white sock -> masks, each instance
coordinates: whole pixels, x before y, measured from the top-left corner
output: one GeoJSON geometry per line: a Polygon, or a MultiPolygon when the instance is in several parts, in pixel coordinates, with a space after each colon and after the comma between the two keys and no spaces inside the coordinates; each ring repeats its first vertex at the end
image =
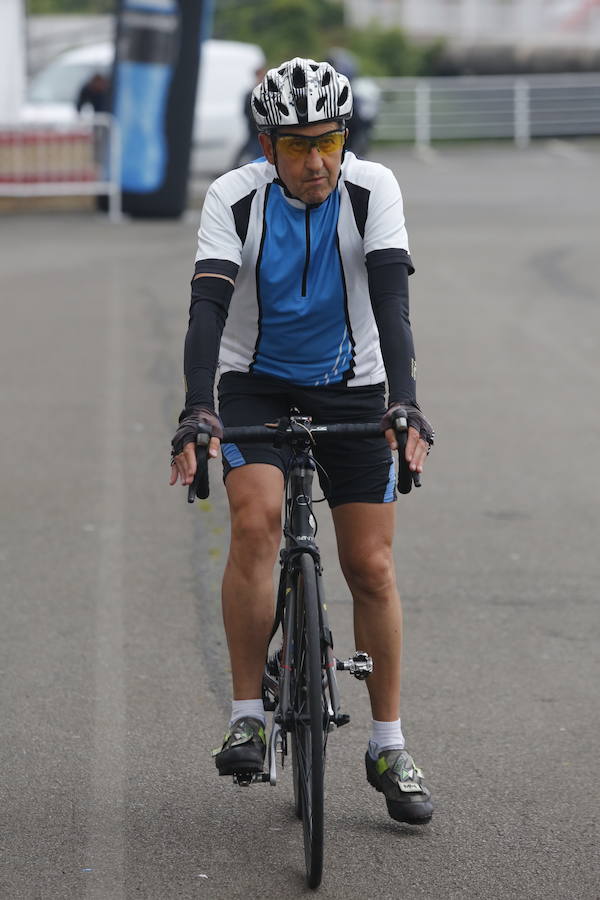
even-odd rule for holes
{"type": "Polygon", "coordinates": [[[378,755],[385,750],[392,749],[404,749],[405,742],[401,726],[401,718],[394,721],[384,721],[372,720],[371,734],[369,742],[369,753],[373,759],[377,759],[378,755]]]}
{"type": "Polygon", "coordinates": [[[230,725],[240,718],[251,717],[261,720],[264,726],[266,721],[262,698],[257,699],[243,700],[232,700],[230,725]]]}

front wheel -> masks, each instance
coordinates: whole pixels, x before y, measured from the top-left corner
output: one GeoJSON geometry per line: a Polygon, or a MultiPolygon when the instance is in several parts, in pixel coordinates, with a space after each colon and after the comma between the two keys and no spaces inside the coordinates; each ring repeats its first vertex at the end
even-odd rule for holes
{"type": "Polygon", "coordinates": [[[313,889],[321,883],[323,860],[324,818],[324,777],[326,733],[322,687],[322,652],[319,619],[319,602],[315,564],[311,556],[306,554],[301,557],[296,584],[296,613],[294,625],[294,653],[292,693],[291,697],[293,725],[291,736],[296,811],[303,823],[305,859],[308,885],[313,889]]]}

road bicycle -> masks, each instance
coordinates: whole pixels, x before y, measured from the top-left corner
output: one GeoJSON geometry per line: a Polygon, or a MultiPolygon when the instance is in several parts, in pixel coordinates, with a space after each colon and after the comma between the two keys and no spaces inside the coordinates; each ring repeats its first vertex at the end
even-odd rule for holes
{"type": "MultiPolygon", "coordinates": [[[[329,733],[350,722],[350,715],[342,712],[336,671],[348,671],[362,681],[373,671],[373,662],[365,651],[356,651],[352,657],[342,660],[335,657],[321,578],[321,556],[315,540],[317,525],[313,510],[312,486],[316,465],[312,451],[318,435],[371,436],[381,435],[380,425],[371,423],[316,425],[293,409],[290,415],[271,425],[225,428],[223,442],[266,442],[291,448],[291,460],[285,481],[285,520],[283,528],[284,544],[280,552],[280,574],[275,616],[270,643],[276,640],[277,650],[266,659],[262,691],[265,710],[273,712],[272,725],[267,746],[266,771],[261,773],[235,772],[233,782],[244,787],[257,782],[276,784],[278,755],[283,768],[287,755],[291,751],[295,813],[303,825],[306,876],[309,887],[317,888],[322,878],[324,847],[324,780],[326,751],[329,733]]],[[[207,458],[209,435],[200,425],[197,440],[197,475],[188,492],[189,503],[197,496],[204,498],[209,494],[207,458]]],[[[407,430],[406,413],[400,409],[394,423],[400,452],[398,489],[406,494],[413,483],[420,486],[419,474],[411,472],[403,461],[407,430]]]]}

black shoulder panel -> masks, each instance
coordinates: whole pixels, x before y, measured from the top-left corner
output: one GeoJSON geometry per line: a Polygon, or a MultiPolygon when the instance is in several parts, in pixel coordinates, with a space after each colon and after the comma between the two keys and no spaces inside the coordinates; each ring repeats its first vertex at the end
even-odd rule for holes
{"type": "Polygon", "coordinates": [[[195,266],[195,275],[200,274],[209,274],[226,276],[235,281],[240,266],[230,260],[218,259],[201,259],[196,261],[195,266]]]}
{"type": "Polygon", "coordinates": [[[370,191],[365,188],[345,180],[344,183],[348,192],[351,202],[356,225],[360,235],[364,238],[366,219],[367,219],[370,191]]]}
{"type": "Polygon", "coordinates": [[[251,206],[256,190],[256,189],[249,194],[238,201],[231,207],[234,218],[236,231],[243,246],[246,240],[251,206]]]}

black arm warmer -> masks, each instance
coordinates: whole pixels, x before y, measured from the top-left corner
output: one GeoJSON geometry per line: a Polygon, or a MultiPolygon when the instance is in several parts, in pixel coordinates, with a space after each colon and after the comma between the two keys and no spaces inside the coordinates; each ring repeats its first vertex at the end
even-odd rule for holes
{"type": "Polygon", "coordinates": [[[185,339],[184,360],[184,370],[186,386],[186,407],[198,406],[214,410],[214,382],[221,338],[234,286],[229,279],[235,279],[239,267],[231,262],[219,260],[201,260],[196,263],[196,273],[209,273],[193,279],[188,332],[185,339]]]}
{"type": "Polygon", "coordinates": [[[389,395],[388,402],[409,400],[416,404],[416,369],[414,345],[409,315],[408,277],[414,270],[409,256],[403,249],[374,250],[366,256],[370,298],[380,337],[380,344],[388,382],[389,395]]]}

